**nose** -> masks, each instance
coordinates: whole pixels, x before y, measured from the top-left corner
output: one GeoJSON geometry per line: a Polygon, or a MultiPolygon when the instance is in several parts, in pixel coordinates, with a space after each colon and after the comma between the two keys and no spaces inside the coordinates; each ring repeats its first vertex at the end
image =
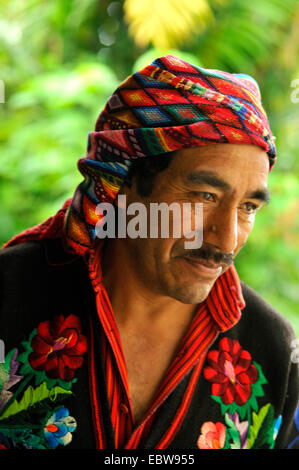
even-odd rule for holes
{"type": "Polygon", "coordinates": [[[223,208],[223,207],[209,215],[208,219],[204,225],[204,241],[211,244],[215,246],[221,251],[225,253],[232,253],[236,250],[238,243],[238,214],[236,208],[223,208]]]}

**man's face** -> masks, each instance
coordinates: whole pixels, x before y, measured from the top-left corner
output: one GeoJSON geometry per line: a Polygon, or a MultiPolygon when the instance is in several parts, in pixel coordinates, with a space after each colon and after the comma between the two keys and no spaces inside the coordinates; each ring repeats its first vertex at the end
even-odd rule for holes
{"type": "Polygon", "coordinates": [[[196,304],[205,300],[217,278],[229,267],[236,255],[245,243],[254,225],[256,212],[268,198],[267,183],[269,163],[267,154],[257,146],[241,144],[215,144],[189,149],[178,150],[167,169],[156,175],[151,195],[145,198],[138,196],[134,181],[131,188],[123,187],[121,192],[127,195],[127,205],[133,202],[143,202],[148,208],[150,203],[199,203],[203,203],[203,246],[194,250],[186,249],[184,245],[187,240],[183,234],[181,238],[127,238],[122,241],[136,275],[140,282],[154,293],[172,298],[188,304],[196,304]]]}

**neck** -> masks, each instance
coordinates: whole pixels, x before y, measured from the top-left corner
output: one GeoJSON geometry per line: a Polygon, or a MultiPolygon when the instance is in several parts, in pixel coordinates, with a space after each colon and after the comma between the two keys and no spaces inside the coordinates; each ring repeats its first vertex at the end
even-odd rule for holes
{"type": "Polygon", "coordinates": [[[171,319],[172,322],[182,323],[188,325],[197,307],[189,304],[185,304],[154,290],[153,283],[144,281],[136,270],[133,262],[134,256],[129,251],[121,239],[107,240],[104,246],[102,262],[102,271],[104,282],[117,322],[123,324],[152,322],[157,325],[166,323],[171,319]]]}

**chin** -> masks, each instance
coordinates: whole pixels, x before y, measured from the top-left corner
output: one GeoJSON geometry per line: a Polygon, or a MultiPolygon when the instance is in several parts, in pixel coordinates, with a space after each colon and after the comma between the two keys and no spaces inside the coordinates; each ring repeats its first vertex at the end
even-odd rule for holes
{"type": "Polygon", "coordinates": [[[199,304],[205,301],[209,294],[214,284],[210,284],[198,285],[194,286],[187,285],[189,286],[176,287],[173,291],[171,297],[185,304],[195,304],[193,305],[199,304]]]}

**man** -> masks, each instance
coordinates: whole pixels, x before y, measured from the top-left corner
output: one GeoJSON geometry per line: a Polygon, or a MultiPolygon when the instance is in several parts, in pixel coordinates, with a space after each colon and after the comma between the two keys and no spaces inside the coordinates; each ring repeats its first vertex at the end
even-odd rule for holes
{"type": "MultiPolygon", "coordinates": [[[[1,286],[1,335],[7,350],[0,386],[0,441],[3,447],[129,449],[223,449],[294,448],[298,442],[298,366],[291,360],[294,332],[288,322],[239,279],[232,262],[252,231],[256,213],[269,199],[267,180],[276,158],[275,146],[256,82],[249,76],[199,68],[172,56],[158,59],[123,82],[108,101],[96,124],[96,130],[90,134],[86,158],[79,160],[79,168],[85,178],[73,196],[55,216],[17,236],[6,244],[0,258],[1,286]],[[191,249],[186,246],[187,234],[162,236],[162,221],[158,237],[138,237],[127,234],[101,240],[97,235],[103,230],[105,220],[101,204],[114,204],[118,215],[123,212],[120,196],[126,200],[127,207],[138,202],[146,209],[146,221],[153,204],[189,206],[190,230],[202,233],[202,244],[191,249]],[[202,223],[196,226],[196,202],[202,209],[202,223]]],[[[134,221],[128,211],[128,225],[134,221]]]]}

